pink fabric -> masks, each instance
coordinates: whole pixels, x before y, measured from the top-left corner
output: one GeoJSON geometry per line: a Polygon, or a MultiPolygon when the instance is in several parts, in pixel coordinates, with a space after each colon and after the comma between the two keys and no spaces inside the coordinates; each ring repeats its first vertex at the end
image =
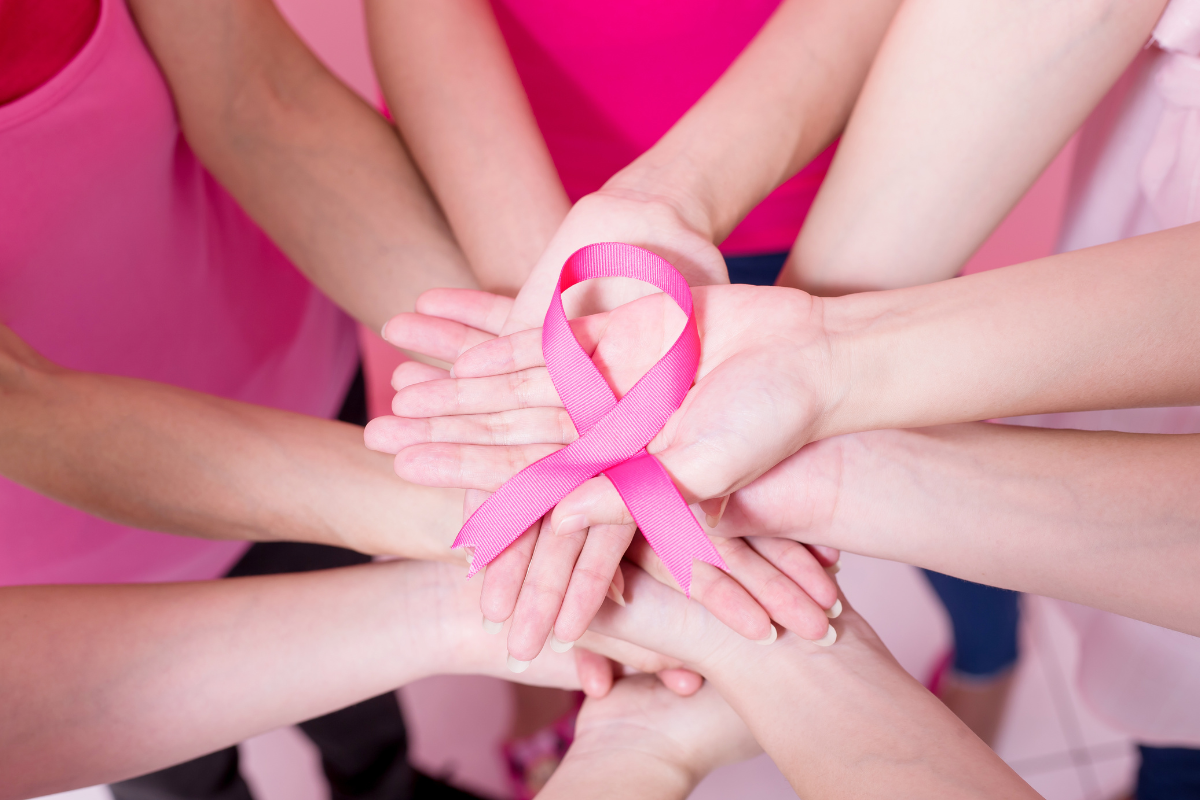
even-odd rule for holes
{"type": "MultiPolygon", "coordinates": [[[[495,12],[542,132],[572,202],[594,190],[655,143],[725,71],[771,15],[781,0],[611,0],[601,3],[578,0],[493,0],[495,12]]],[[[722,244],[721,250],[734,255],[780,252],[790,249],[832,158],[832,146],[763,201],[722,244]]]]}
{"type": "MultiPolygon", "coordinates": [[[[1060,253],[1200,221],[1200,60],[1191,55],[1152,47],[1141,54],[1095,110],[1081,132],[1069,201],[1059,246],[1060,253]]],[[[1073,604],[1064,604],[1082,639],[1078,678],[1081,694],[1095,712],[1146,744],[1200,746],[1200,638],[1073,604]]],[[[1200,433],[1200,407],[1126,409],[1027,416],[1006,420],[1010,423],[1042,427],[1166,434],[1200,433]]],[[[1156,42],[1175,51],[1200,46],[1200,0],[1171,0],[1154,33],[1156,42]]]]}
{"type": "MultiPolygon", "coordinates": [[[[105,0],[95,33],[75,59],[46,84],[0,111],[0,320],[46,357],[72,369],[148,379],[231,398],[321,416],[335,412],[357,358],[353,325],[305,280],[197,161],[180,132],[169,90],[121,0],[105,0]]],[[[137,530],[93,517],[0,478],[0,584],[186,580],[219,576],[245,550],[245,543],[206,541],[137,530]]]]}
{"type": "Polygon", "coordinates": [[[453,546],[475,548],[469,576],[485,566],[578,485],[603,472],[617,488],[646,539],[686,593],[690,593],[691,565],[695,558],[725,569],[725,565],[658,460],[644,449],[681,404],[693,382],[700,356],[700,345],[689,287],[682,275],[663,259],[644,249],[621,243],[600,243],[581,248],[566,261],[544,322],[542,337],[547,370],[581,438],[526,468],[507,482],[466,521],[453,546]],[[563,307],[561,293],[579,282],[602,277],[627,277],[650,283],[668,294],[687,315],[687,323],[673,346],[619,401],[570,328],[563,307]]]}

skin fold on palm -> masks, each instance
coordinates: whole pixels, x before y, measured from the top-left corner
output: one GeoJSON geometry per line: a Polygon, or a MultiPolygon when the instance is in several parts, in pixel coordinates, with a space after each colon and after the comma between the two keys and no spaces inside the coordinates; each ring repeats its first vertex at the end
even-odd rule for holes
{"type": "MultiPolygon", "coordinates": [[[[395,376],[394,416],[373,421],[367,432],[368,447],[397,454],[396,473],[416,483],[493,491],[522,468],[572,441],[576,435],[543,364],[539,329],[496,339],[497,325],[513,301],[480,292],[440,289],[423,295],[416,314],[400,315],[384,329],[391,343],[454,363],[453,374],[422,364],[402,364],[395,376]]],[[[693,289],[704,350],[695,388],[648,449],[661,460],[689,503],[713,499],[712,515],[719,516],[721,499],[803,445],[818,427],[829,380],[825,375],[828,345],[819,322],[820,302],[796,291],[727,286],[693,289]],[[763,326],[762,319],[785,321],[763,326]]],[[[513,657],[525,662],[535,656],[553,629],[556,646],[578,639],[608,593],[612,575],[625,554],[668,584],[674,584],[648,547],[629,545],[636,528],[611,484],[601,476],[582,485],[562,501],[587,512],[565,516],[555,511],[538,531],[530,530],[489,566],[481,605],[487,620],[514,619],[508,643],[513,657]]],[[[830,564],[797,543],[751,538],[714,540],[737,580],[703,564],[694,565],[693,596],[746,639],[773,641],[771,618],[805,638],[818,641],[830,633],[825,611],[833,606],[837,595],[823,567],[830,564]]],[[[684,315],[663,295],[650,295],[610,311],[572,321],[575,336],[620,397],[663,354],[681,330],[684,315]]]]}

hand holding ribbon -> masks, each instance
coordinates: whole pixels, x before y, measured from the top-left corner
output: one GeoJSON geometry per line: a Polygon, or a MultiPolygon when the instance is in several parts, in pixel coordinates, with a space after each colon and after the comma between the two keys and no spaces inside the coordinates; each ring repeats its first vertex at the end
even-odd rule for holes
{"type": "MultiPolygon", "coordinates": [[[[464,290],[433,290],[420,299],[417,314],[404,314],[390,322],[386,334],[391,343],[455,363],[454,377],[414,362],[396,371],[395,417],[376,419],[367,430],[373,448],[397,454],[397,471],[403,478],[423,484],[495,490],[517,471],[574,440],[575,434],[544,364],[541,331],[533,330],[494,339],[513,301],[507,298],[464,290]]],[[[647,449],[664,465],[687,501],[726,495],[743,474],[763,471],[809,438],[821,411],[814,389],[825,387],[821,357],[827,350],[823,331],[811,315],[807,296],[793,291],[740,286],[693,288],[698,329],[704,340],[697,385],[647,449]]],[[[608,478],[591,479],[566,496],[574,517],[585,513],[595,525],[565,526],[560,503],[553,522],[524,536],[489,567],[482,606],[488,619],[513,618],[508,647],[517,659],[533,658],[551,633],[566,643],[579,637],[603,601],[611,576],[633,535],[634,526],[601,524],[620,515],[627,524],[633,521],[608,478]]],[[[764,638],[771,617],[806,638],[817,640],[828,630],[824,612],[835,602],[836,588],[821,567],[828,564],[794,542],[749,538],[714,541],[733,578],[703,563],[695,565],[691,595],[746,638],[764,638]]],[[[634,384],[655,341],[673,342],[665,322],[679,317],[672,301],[660,293],[569,323],[579,343],[620,394],[634,384]]],[[[674,583],[646,546],[632,548],[628,555],[661,580],[674,583]]]]}
{"type": "Polygon", "coordinates": [[[689,597],[693,559],[728,569],[660,464],[644,449],[678,408],[690,388],[699,361],[700,347],[689,287],[683,277],[666,261],[642,248],[616,243],[599,243],[579,249],[565,263],[542,329],[542,345],[547,371],[580,436],[566,447],[530,465],[509,480],[469,518],[452,546],[474,548],[469,576],[488,564],[527,529],[581,483],[603,472],[615,486],[648,542],[689,597]],[[665,292],[687,315],[687,324],[671,348],[619,401],[570,329],[562,303],[562,292],[583,281],[602,277],[627,277],[650,283],[665,292]]]}

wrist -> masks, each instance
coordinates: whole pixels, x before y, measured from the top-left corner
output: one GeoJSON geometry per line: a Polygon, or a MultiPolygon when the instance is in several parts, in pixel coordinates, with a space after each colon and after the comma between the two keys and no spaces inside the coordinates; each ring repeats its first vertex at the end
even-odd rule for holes
{"type": "Polygon", "coordinates": [[[665,742],[635,726],[616,726],[607,729],[601,734],[586,732],[577,737],[541,797],[551,800],[559,797],[578,800],[619,796],[685,800],[705,773],[689,764],[665,742]],[[603,781],[597,780],[601,776],[611,776],[603,781]]]}
{"type": "Polygon", "coordinates": [[[686,226],[710,242],[715,243],[718,235],[712,204],[706,201],[695,177],[700,170],[679,168],[673,163],[655,163],[643,157],[617,173],[605,183],[597,193],[646,204],[650,208],[659,208],[676,217],[686,226]]]}
{"type": "Polygon", "coordinates": [[[884,402],[891,397],[883,385],[890,361],[889,349],[895,340],[891,336],[880,336],[876,324],[892,310],[892,293],[876,293],[819,298],[823,330],[828,384],[823,396],[823,407],[818,419],[814,440],[897,425],[885,423],[896,418],[891,407],[884,402]]]}

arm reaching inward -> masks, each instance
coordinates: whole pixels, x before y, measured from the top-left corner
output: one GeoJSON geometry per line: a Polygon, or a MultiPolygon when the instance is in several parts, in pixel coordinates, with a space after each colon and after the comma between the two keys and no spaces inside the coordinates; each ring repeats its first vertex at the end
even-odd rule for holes
{"type": "Polygon", "coordinates": [[[450,551],[462,503],[461,490],[433,489],[397,481],[386,458],[362,448],[360,427],[252,405],[148,381],[66,370],[43,359],[7,328],[0,325],[0,474],[36,491],[100,517],[139,528],[214,539],[307,541],[348,547],[365,553],[460,561],[462,555],[450,551]]]}
{"type": "Polygon", "coordinates": [[[839,644],[826,650],[785,632],[774,648],[756,648],[731,632],[700,607],[629,566],[626,571],[626,608],[605,604],[592,627],[602,635],[615,636],[676,657],[705,676],[742,719],[800,796],[809,799],[856,797],[923,798],[935,797],[1038,798],[1037,794],[933,696],[900,667],[867,623],[849,606],[837,622],[839,644]]]}
{"type": "Polygon", "coordinates": [[[174,0],[131,3],[135,18],[170,85],[187,139],[201,161],[300,269],[332,299],[374,331],[396,313],[410,309],[422,290],[442,286],[470,287],[475,283],[442,215],[392,127],[315,59],[268,0],[224,0],[201,4],[174,0]]]}
{"type": "MultiPolygon", "coordinates": [[[[0,630],[4,631],[5,657],[0,664],[4,726],[0,726],[0,799],[13,800],[119,780],[178,763],[274,728],[322,715],[434,673],[490,673],[501,661],[500,644],[477,625],[478,582],[464,582],[458,570],[441,565],[393,562],[300,574],[159,585],[17,587],[0,589],[0,630]]],[[[576,687],[574,659],[557,655],[524,676],[528,682],[576,687]]]]}
{"type": "Polygon", "coordinates": [[[1049,430],[973,423],[925,429],[864,432],[830,439],[808,446],[732,496],[716,533],[725,535],[782,536],[916,565],[977,582],[1076,602],[1200,636],[1200,592],[1194,569],[1200,561],[1200,500],[1192,480],[1200,466],[1200,435],[1157,435],[1049,430]]]}
{"type": "Polygon", "coordinates": [[[780,283],[821,294],[909,286],[952,277],[1044,169],[1145,44],[1165,0],[1028,3],[997,0],[963,3],[952,0],[909,0],[897,14],[869,74],[828,175],[806,220],[780,283]]]}
{"type": "MultiPolygon", "coordinates": [[[[693,290],[704,349],[696,383],[682,406],[650,446],[689,502],[720,498],[753,480],[810,441],[853,431],[914,427],[1054,411],[1200,403],[1200,322],[1193,311],[1200,300],[1200,272],[1194,260],[1200,225],[1192,225],[983,274],[915,288],[820,299],[787,288],[706,287],[693,290]]],[[[455,378],[413,384],[398,393],[393,410],[410,421],[380,422],[403,432],[398,467],[409,479],[437,484],[449,473],[497,483],[546,452],[544,442],[562,442],[563,431],[544,408],[560,405],[543,367],[539,336],[529,332],[481,343],[455,361],[455,378]],[[520,437],[515,445],[495,438],[497,426],[520,437]]],[[[605,339],[652,338],[664,327],[663,302],[652,297],[575,323],[580,340],[602,352],[605,339]]],[[[571,493],[552,514],[552,524],[613,524],[631,521],[610,482],[598,477],[571,493]]],[[[463,332],[480,311],[464,307],[463,325],[406,315],[388,330],[397,339],[445,340],[453,346],[481,335],[463,332]]],[[[459,294],[439,293],[451,305],[459,294]]]]}

